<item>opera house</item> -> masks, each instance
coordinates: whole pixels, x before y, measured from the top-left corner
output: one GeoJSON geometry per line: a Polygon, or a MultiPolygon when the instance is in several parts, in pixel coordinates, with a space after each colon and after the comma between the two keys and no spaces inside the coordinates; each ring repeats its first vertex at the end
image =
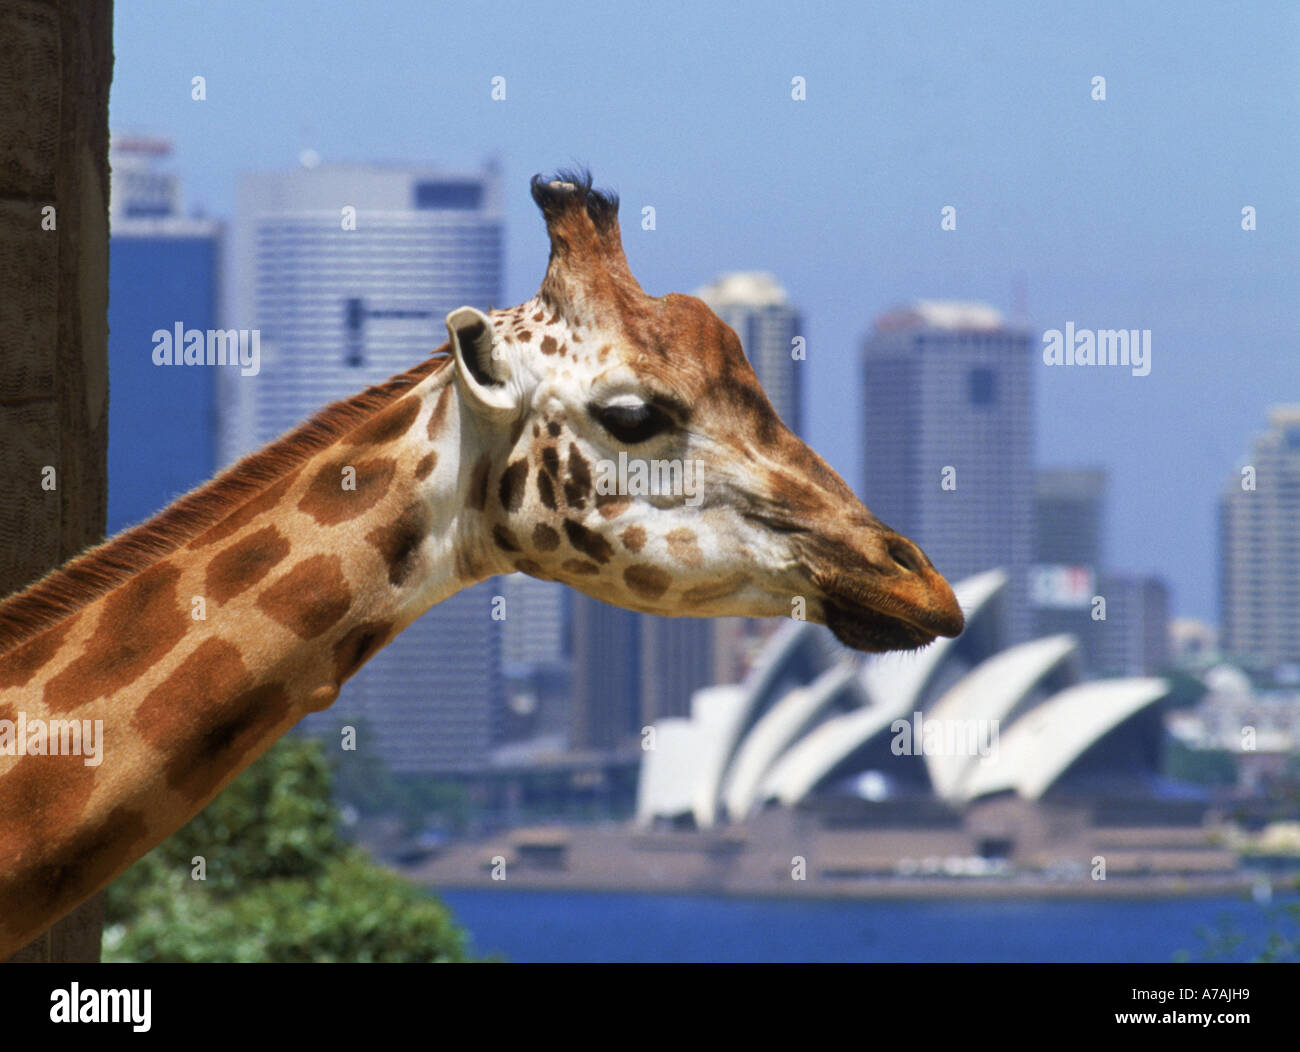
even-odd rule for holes
{"type": "Polygon", "coordinates": [[[997,569],[958,582],[955,590],[968,624],[957,639],[942,638],[916,653],[864,655],[846,651],[821,627],[793,620],[772,634],[744,682],[701,689],[692,697],[690,717],[659,720],[642,759],[636,821],[644,832],[679,830],[789,834],[815,829],[832,857],[834,830],[852,831],[842,842],[845,874],[902,871],[944,859],[1045,868],[1068,858],[1083,866],[1100,851],[1118,873],[1213,873],[1233,864],[1208,832],[1206,797],[1158,776],[1165,730],[1160,703],[1171,687],[1164,678],[1083,679],[1075,636],[1055,635],[1004,648],[1007,576],[997,569]]]}

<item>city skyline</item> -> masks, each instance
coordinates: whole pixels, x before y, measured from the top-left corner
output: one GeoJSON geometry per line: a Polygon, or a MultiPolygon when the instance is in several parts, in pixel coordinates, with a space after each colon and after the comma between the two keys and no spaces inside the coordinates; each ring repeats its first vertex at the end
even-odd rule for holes
{"type": "Polygon", "coordinates": [[[688,291],[737,264],[776,273],[809,318],[806,437],[847,480],[861,478],[860,440],[844,433],[857,395],[848,393],[857,344],[871,317],[913,298],[979,299],[1028,318],[1037,334],[1066,327],[1152,330],[1152,372],[1039,367],[1036,461],[1106,467],[1114,506],[1105,541],[1117,569],[1147,569],[1171,581],[1175,613],[1213,621],[1217,607],[1216,502],[1221,465],[1249,442],[1263,407],[1300,388],[1290,320],[1297,312],[1300,235],[1286,188],[1296,184],[1300,96],[1294,62],[1300,12],[1281,4],[1221,13],[1161,3],[1138,14],[1118,3],[1052,12],[936,5],[830,13],[756,4],[716,48],[706,12],[603,12],[603,23],[620,48],[586,50],[571,64],[548,61],[588,32],[582,11],[558,10],[523,36],[514,29],[537,19],[521,5],[445,6],[434,26],[418,4],[398,3],[361,34],[344,5],[228,5],[219,16],[196,5],[134,4],[117,12],[113,124],[175,133],[196,203],[229,215],[238,171],[291,165],[309,147],[326,161],[429,156],[468,166],[499,156],[508,224],[503,293],[513,303],[527,297],[545,264],[525,180],[575,160],[623,195],[627,253],[649,292],[688,291]],[[446,39],[492,41],[488,48],[447,49],[446,39]],[[191,99],[193,76],[207,76],[206,101],[191,99]],[[941,229],[943,207],[956,208],[956,230],[941,229]],[[806,79],[806,99],[792,99],[792,77],[806,79]],[[1244,206],[1255,209],[1256,230],[1242,230],[1244,206]],[[1094,99],[1093,77],[1106,77],[1106,100],[1094,99]],[[505,77],[505,99],[492,99],[494,76],[505,77]],[[937,36],[944,40],[943,66],[930,59],[937,36]],[[249,75],[226,74],[233,53],[249,75]],[[644,208],[654,207],[654,229],[643,229],[644,208]]]}
{"type": "MultiPolygon", "coordinates": [[[[799,421],[803,408],[797,400],[800,387],[797,365],[787,366],[791,376],[782,376],[777,349],[788,341],[790,334],[802,332],[804,319],[789,303],[788,295],[773,274],[732,269],[717,276],[696,291],[740,331],[744,345],[760,339],[755,365],[775,384],[789,415],[799,421]]],[[[127,162],[120,168],[128,179],[120,196],[124,203],[129,197],[133,203],[131,210],[123,205],[115,222],[120,245],[124,247],[145,236],[172,240],[197,237],[218,238],[227,219],[186,217],[179,212],[185,182],[174,172],[161,173],[153,166],[170,152],[168,140],[122,137],[118,138],[124,148],[115,155],[127,162]],[[152,163],[145,167],[132,159],[135,152],[155,154],[152,163]],[[158,196],[154,203],[149,195],[158,196]]],[[[330,370],[304,372],[298,366],[299,380],[310,375],[312,382],[308,391],[299,383],[291,394],[285,389],[287,399],[271,417],[262,414],[258,426],[252,426],[248,418],[234,424],[235,417],[247,417],[247,410],[239,408],[250,388],[231,372],[220,371],[215,377],[218,390],[224,392],[226,420],[213,417],[218,430],[213,439],[220,448],[220,461],[224,464],[263,443],[293,423],[309,416],[315,407],[348,394],[353,388],[346,383],[340,387],[330,370]],[[237,433],[243,438],[233,443],[232,436],[237,433]]],[[[391,162],[381,165],[363,164],[319,167],[314,164],[276,173],[257,173],[245,177],[246,187],[260,183],[275,187],[287,179],[296,189],[287,194],[281,189],[271,195],[279,199],[294,199],[296,207],[302,207],[298,197],[307,186],[324,176],[334,189],[324,195],[332,201],[344,187],[350,192],[355,189],[354,180],[376,179],[379,186],[396,177],[400,183],[404,171],[419,171],[462,182],[466,173],[435,164],[401,165],[391,162]]],[[[954,312],[964,311],[971,315],[965,322],[998,328],[1009,325],[1008,332],[1024,334],[1012,323],[1007,323],[995,309],[984,304],[973,303],[914,300],[909,306],[888,312],[876,319],[874,332],[863,340],[869,349],[874,341],[880,341],[882,328],[888,334],[918,323],[940,331],[961,321],[954,312]],[[927,312],[944,317],[927,319],[927,312]]],[[[227,296],[221,307],[221,323],[232,327],[240,319],[231,315],[248,314],[249,278],[239,266],[229,262],[238,258],[237,252],[227,253],[226,288],[238,290],[234,297],[227,296]]],[[[563,609],[553,595],[560,586],[530,579],[503,585],[504,592],[514,596],[530,609],[538,604],[555,614],[563,609]],[[530,586],[537,592],[536,597],[522,595],[530,586]]],[[[1106,575],[1105,579],[1124,589],[1160,587],[1162,617],[1168,594],[1158,575],[1140,573],[1141,567],[1106,575]]],[[[643,687],[638,691],[648,724],[664,704],[681,707],[690,691],[676,691],[674,699],[655,698],[643,687]]],[[[134,493],[138,486],[128,481],[132,496],[117,499],[122,507],[131,506],[131,515],[118,514],[110,524],[115,530],[149,515],[134,493]]],[[[550,632],[550,642],[529,645],[524,638],[528,633],[516,624],[502,638],[516,640],[509,650],[540,646],[555,651],[560,628],[550,632]]],[[[905,515],[886,501],[876,506],[879,511],[906,532],[924,533],[905,515]]],[[[385,360],[389,363],[368,379],[374,382],[402,369],[405,359],[391,355],[392,347],[388,345],[385,360]]],[[[432,339],[437,340],[437,311],[416,310],[418,324],[427,328],[432,326],[432,339]]],[[[1023,623],[1016,632],[1020,638],[1027,638],[1034,616],[1027,601],[1017,605],[1023,606],[1023,623]]],[[[1061,471],[1065,474],[1087,474],[1089,469],[1080,465],[1049,469],[1036,464],[1034,469],[1040,479],[1045,471],[1061,471]]],[[[501,188],[494,184],[491,191],[494,211],[500,208],[498,201],[501,188]]],[[[641,674],[647,686],[657,678],[648,668],[641,674]]],[[[128,463],[130,458],[124,447],[117,452],[117,461],[128,463]]],[[[1090,528],[1103,530],[1107,515],[1103,514],[1090,528]]],[[[1103,577],[1094,575],[1093,588],[1100,589],[1103,577]]],[[[1025,582],[1012,590],[1027,596],[1025,582]]],[[[704,658],[702,668],[715,666],[714,660],[704,658]]],[[[1021,578],[1028,565],[1027,551],[1022,566],[1021,578]]],[[[172,495],[182,492],[186,486],[173,487],[172,495]]],[[[119,354],[113,358],[119,370],[122,366],[119,354]]],[[[200,472],[191,482],[200,481],[207,474],[200,472]]],[[[976,569],[973,564],[961,567],[964,572],[976,569]]],[[[1142,650],[1141,644],[1135,643],[1135,654],[1142,650]]],[[[943,551],[943,547],[931,544],[935,551],[943,551]]],[[[118,310],[126,297],[119,296],[118,310]]],[[[1120,644],[1112,642],[1109,649],[1113,650],[1120,644]]],[[[1100,535],[1091,542],[1101,544],[1100,535]]],[[[868,383],[868,402],[871,397],[871,387],[868,383]]],[[[512,660],[507,652],[502,659],[512,660]]]]}

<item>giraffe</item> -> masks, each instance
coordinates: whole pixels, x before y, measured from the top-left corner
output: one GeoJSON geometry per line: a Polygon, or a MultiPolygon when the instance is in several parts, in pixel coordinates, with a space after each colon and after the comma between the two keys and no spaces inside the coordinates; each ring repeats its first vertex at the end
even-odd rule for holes
{"type": "Polygon", "coordinates": [[[539,292],[513,309],[460,308],[447,315],[448,341],[407,372],[333,405],[160,512],[0,603],[0,959],[38,934],[189,820],[258,755],[306,714],[329,707],[358,668],[430,606],[489,576],[518,572],[566,584],[617,606],[660,615],[786,617],[798,605],[851,649],[874,651],[915,648],[962,631],[963,617],[950,588],[916,544],[876,520],[835,473],[781,422],[764,395],[734,333],[697,298],[676,294],[650,298],[632,276],[620,241],[617,196],[593,188],[587,172],[560,172],[553,180],[535,176],[530,187],[546,223],[551,251],[539,292]],[[695,465],[695,489],[609,485],[620,463],[669,465],[695,465]],[[97,758],[75,751],[74,727],[93,739],[99,726],[97,758]]]}

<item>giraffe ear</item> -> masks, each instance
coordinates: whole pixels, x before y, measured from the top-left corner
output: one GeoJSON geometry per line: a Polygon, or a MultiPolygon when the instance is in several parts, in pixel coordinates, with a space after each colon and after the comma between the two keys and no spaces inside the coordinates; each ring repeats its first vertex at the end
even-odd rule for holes
{"type": "Polygon", "coordinates": [[[486,408],[497,410],[513,410],[516,404],[515,391],[509,381],[509,370],[506,360],[497,350],[493,327],[487,316],[473,307],[463,306],[447,315],[446,323],[463,391],[474,401],[486,408]]]}

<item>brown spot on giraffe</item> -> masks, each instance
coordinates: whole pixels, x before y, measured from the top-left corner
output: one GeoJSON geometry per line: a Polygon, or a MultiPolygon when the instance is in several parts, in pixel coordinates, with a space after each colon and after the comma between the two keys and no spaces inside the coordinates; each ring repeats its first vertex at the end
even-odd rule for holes
{"type": "Polygon", "coordinates": [[[192,801],[210,797],[226,779],[229,772],[244,767],[249,755],[291,715],[288,690],[281,683],[258,684],[209,711],[202,726],[178,742],[171,743],[168,748],[169,758],[163,769],[169,785],[192,801]]]}
{"type": "Polygon", "coordinates": [[[532,336],[531,330],[523,329],[518,333],[520,341],[526,343],[530,341],[532,336]]]}
{"type": "MultiPolygon", "coordinates": [[[[20,931],[25,937],[35,937],[46,923],[24,928],[31,918],[57,916],[112,878],[142,852],[135,848],[149,836],[144,814],[133,808],[118,805],[101,821],[78,832],[53,846],[42,844],[42,862],[24,867],[15,874],[0,874],[0,922],[0,926],[20,931]],[[6,925],[7,918],[16,918],[16,924],[6,925]]],[[[6,856],[2,833],[0,833],[0,859],[6,856]]]]}
{"type": "Polygon", "coordinates": [[[58,652],[73,627],[81,617],[79,612],[61,623],[46,630],[4,656],[4,662],[0,666],[0,689],[25,686],[58,652]]]}
{"type": "Polygon", "coordinates": [[[395,440],[407,432],[419,414],[422,407],[422,400],[413,394],[399,399],[393,406],[376,415],[373,419],[357,428],[343,440],[343,444],[375,446],[395,440]]]}
{"type": "Polygon", "coordinates": [[[520,505],[525,491],[529,468],[527,460],[522,458],[511,463],[501,476],[499,487],[499,499],[506,511],[516,511],[520,505]]]}
{"type": "Polygon", "coordinates": [[[289,553],[290,543],[273,524],[253,533],[217,554],[210,563],[205,574],[205,588],[207,596],[219,604],[227,602],[258,582],[289,553]]]}
{"type": "Polygon", "coordinates": [[[632,502],[629,497],[618,494],[601,494],[597,493],[595,500],[596,509],[605,520],[612,520],[623,513],[631,507],[632,502]]]}
{"type": "Polygon", "coordinates": [[[590,494],[592,487],[592,480],[588,464],[575,443],[570,443],[568,463],[569,479],[564,485],[566,500],[576,507],[582,507],[585,497],[590,494]]]}
{"type": "Polygon", "coordinates": [[[556,354],[559,349],[557,341],[551,335],[545,335],[540,344],[540,350],[542,354],[548,356],[556,354]]]}
{"type": "Polygon", "coordinates": [[[540,564],[533,560],[524,558],[515,560],[513,565],[516,570],[539,579],[546,580],[554,580],[555,578],[547,572],[540,564]]]}
{"type": "Polygon", "coordinates": [[[562,431],[562,428],[558,421],[552,421],[547,422],[547,428],[548,434],[552,437],[559,437],[562,431]]]}
{"type": "Polygon", "coordinates": [[[445,422],[449,405],[453,385],[448,381],[441,391],[429,419],[427,427],[427,434],[430,441],[438,438],[445,422]]]}
{"type": "Polygon", "coordinates": [[[270,617],[304,639],[312,639],[322,634],[345,615],[353,600],[342,572],[342,560],[337,554],[320,554],[303,560],[267,589],[257,600],[258,607],[270,617]]]}
{"type": "Polygon", "coordinates": [[[492,533],[494,543],[505,552],[515,553],[522,551],[513,533],[503,525],[495,524],[492,533]]]}
{"type": "Polygon", "coordinates": [[[612,547],[606,539],[583,525],[571,519],[564,519],[563,528],[571,546],[601,565],[608,562],[613,552],[612,547]]]}
{"type": "Polygon", "coordinates": [[[478,459],[474,466],[471,477],[468,499],[470,507],[478,511],[482,511],[486,508],[487,491],[491,461],[489,454],[483,452],[478,459]]]}
{"type": "Polygon", "coordinates": [[[92,828],[68,838],[67,830],[82,821],[94,791],[99,768],[84,765],[85,755],[29,755],[0,778],[0,929],[8,922],[17,924],[72,903],[96,885],[85,883],[101,875],[88,848],[97,843],[125,852],[135,840],[123,845],[115,840],[121,831],[112,821],[104,831],[92,828]]]}
{"type": "Polygon", "coordinates": [[[539,552],[549,552],[557,549],[560,542],[559,533],[546,523],[538,523],[533,527],[532,538],[533,545],[539,552]]]}
{"type": "Polygon", "coordinates": [[[335,682],[340,685],[356,673],[365,662],[382,648],[391,637],[394,626],[390,621],[369,621],[353,627],[334,645],[333,652],[335,682]]]}
{"type": "Polygon", "coordinates": [[[626,528],[619,537],[626,549],[634,553],[639,553],[643,548],[647,538],[645,529],[638,525],[633,525],[626,528]]]}
{"type": "Polygon", "coordinates": [[[169,561],[153,566],[106,596],[97,625],[80,655],[46,683],[42,698],[52,712],[63,713],[125,688],[158,663],[179,641],[187,630],[188,615],[178,602],[177,585],[182,573],[169,561]]]}
{"type": "Polygon", "coordinates": [[[648,564],[634,564],[625,568],[623,572],[623,579],[631,591],[640,596],[651,599],[658,599],[666,592],[671,582],[671,578],[665,571],[648,564]]]}
{"type": "Polygon", "coordinates": [[[408,505],[392,523],[372,528],[366,535],[367,541],[376,547],[387,565],[389,583],[394,586],[401,586],[417,566],[420,545],[430,530],[430,512],[427,505],[419,500],[408,505]]]}
{"type": "Polygon", "coordinates": [[[543,449],[541,454],[542,466],[543,471],[553,479],[558,480],[560,472],[559,458],[557,451],[554,446],[548,446],[543,449]]]}
{"type": "Polygon", "coordinates": [[[257,517],[279,506],[287,493],[299,476],[301,469],[294,469],[251,498],[240,507],[189,542],[188,548],[199,549],[227,538],[237,532],[257,517]]]}
{"type": "Polygon", "coordinates": [[[97,768],[84,765],[85,755],[50,755],[27,753],[21,765],[11,767],[0,779],[0,860],[13,859],[21,851],[49,841],[57,841],[63,832],[79,819],[89,802],[95,786],[97,768]]]}
{"type": "Polygon", "coordinates": [[[352,463],[348,458],[335,458],[326,463],[314,476],[298,505],[298,509],[313,517],[320,525],[335,525],[353,519],[369,510],[380,501],[387,491],[395,474],[396,460],[382,456],[352,463]],[[346,467],[355,469],[355,480],[343,474],[346,467]],[[355,482],[355,488],[344,489],[345,478],[355,482]]]}
{"type": "Polygon", "coordinates": [[[691,567],[700,567],[703,563],[703,554],[699,547],[696,535],[690,528],[678,527],[665,534],[669,555],[680,562],[691,567]]]}
{"type": "Polygon", "coordinates": [[[577,510],[581,510],[585,508],[586,504],[585,498],[580,489],[571,481],[564,482],[564,494],[567,505],[571,508],[577,510]]]}
{"type": "Polygon", "coordinates": [[[148,693],[132,717],[131,724],[140,737],[158,750],[169,753],[179,742],[184,749],[184,743],[200,736],[217,717],[221,708],[248,681],[249,672],[238,647],[224,639],[210,638],[199,644],[161,683],[148,693]]]}
{"type": "Polygon", "coordinates": [[[582,575],[595,575],[600,573],[600,568],[595,564],[584,560],[572,559],[568,559],[563,562],[562,568],[570,572],[582,575]]]}
{"type": "Polygon", "coordinates": [[[539,499],[546,508],[553,511],[558,508],[551,477],[544,472],[539,472],[537,478],[537,484],[539,499]]]}
{"type": "Polygon", "coordinates": [[[417,464],[415,471],[415,478],[421,481],[428,477],[432,472],[436,466],[438,461],[438,455],[436,451],[431,451],[423,456],[417,464]]]}

